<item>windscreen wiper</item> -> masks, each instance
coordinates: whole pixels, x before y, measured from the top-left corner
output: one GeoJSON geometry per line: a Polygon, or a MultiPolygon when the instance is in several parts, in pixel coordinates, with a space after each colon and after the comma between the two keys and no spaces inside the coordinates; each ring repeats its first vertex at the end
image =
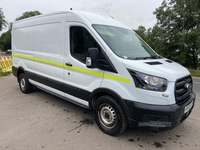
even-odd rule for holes
{"type": "Polygon", "coordinates": [[[163,58],[161,56],[157,55],[156,56],[146,57],[137,57],[133,59],[137,60],[141,60],[152,59],[156,59],[163,58]]]}
{"type": "Polygon", "coordinates": [[[141,60],[152,59],[151,57],[137,57],[133,59],[137,60],[141,60]]]}
{"type": "Polygon", "coordinates": [[[155,55],[157,56],[153,56],[150,58],[154,59],[158,59],[163,58],[159,55],[155,55]]]}

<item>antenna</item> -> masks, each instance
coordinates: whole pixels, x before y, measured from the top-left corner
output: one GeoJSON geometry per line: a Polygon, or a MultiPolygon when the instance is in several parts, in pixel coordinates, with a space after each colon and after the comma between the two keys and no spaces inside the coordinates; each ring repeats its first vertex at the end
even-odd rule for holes
{"type": "Polygon", "coordinates": [[[103,8],[102,8],[110,17],[114,19],[114,17],[113,17],[103,8]]]}

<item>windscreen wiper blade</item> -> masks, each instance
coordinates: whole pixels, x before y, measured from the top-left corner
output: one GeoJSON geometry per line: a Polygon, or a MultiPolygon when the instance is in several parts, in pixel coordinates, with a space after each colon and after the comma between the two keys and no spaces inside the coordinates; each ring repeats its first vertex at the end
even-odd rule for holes
{"type": "Polygon", "coordinates": [[[151,57],[136,57],[135,60],[141,60],[152,59],[151,57]]]}
{"type": "Polygon", "coordinates": [[[157,56],[153,56],[150,58],[154,59],[158,59],[163,58],[159,55],[155,55],[157,56]]]}
{"type": "Polygon", "coordinates": [[[157,55],[156,56],[146,57],[137,57],[133,59],[137,60],[141,60],[152,59],[156,59],[163,58],[161,56],[157,55]]]}

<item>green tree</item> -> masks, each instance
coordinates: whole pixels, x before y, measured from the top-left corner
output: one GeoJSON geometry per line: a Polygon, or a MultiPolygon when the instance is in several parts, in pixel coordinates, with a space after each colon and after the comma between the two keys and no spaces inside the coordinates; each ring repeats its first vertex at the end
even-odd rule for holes
{"type": "Polygon", "coordinates": [[[147,31],[145,27],[143,26],[139,26],[138,29],[134,30],[142,39],[146,41],[147,39],[146,40],[147,36],[147,31]]]}
{"type": "Polygon", "coordinates": [[[153,48],[154,48],[153,41],[152,40],[152,36],[151,38],[152,34],[152,29],[151,28],[147,29],[143,26],[139,26],[138,29],[134,30],[139,36],[153,48]]]}
{"type": "Polygon", "coordinates": [[[20,20],[31,17],[42,14],[38,11],[28,11],[30,12],[25,12],[22,14],[23,15],[17,18],[16,17],[16,21],[20,20]]]}
{"type": "Polygon", "coordinates": [[[6,51],[7,49],[11,49],[11,32],[12,28],[11,30],[12,25],[10,25],[9,30],[1,35],[0,40],[0,48],[2,51],[6,51]]]}
{"type": "Polygon", "coordinates": [[[1,32],[3,28],[7,26],[7,20],[6,22],[4,14],[1,7],[0,9],[0,30],[1,32]]]}
{"type": "Polygon", "coordinates": [[[200,1],[192,0],[164,0],[162,4],[154,13],[157,19],[157,23],[152,30],[152,37],[155,39],[160,39],[153,44],[156,50],[164,56],[176,61],[187,67],[192,67],[196,69],[198,66],[198,62],[197,55],[200,51],[200,1]]]}

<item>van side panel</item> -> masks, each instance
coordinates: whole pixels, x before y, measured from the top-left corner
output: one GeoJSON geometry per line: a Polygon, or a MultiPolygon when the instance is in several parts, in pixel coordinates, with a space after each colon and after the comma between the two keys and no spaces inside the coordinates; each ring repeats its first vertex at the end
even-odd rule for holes
{"type": "MultiPolygon", "coordinates": [[[[32,57],[33,53],[34,46],[33,45],[33,32],[34,28],[33,24],[34,22],[35,21],[31,20],[25,23],[21,22],[20,22],[16,24],[12,25],[14,26],[14,28],[12,32],[12,49],[13,53],[25,55],[29,57],[32,57]]],[[[33,72],[34,70],[33,62],[31,60],[27,59],[22,60],[21,58],[17,57],[13,57],[12,62],[13,60],[13,64],[15,67],[20,66],[27,70],[28,71],[33,72]]]]}
{"type": "Polygon", "coordinates": [[[31,54],[33,53],[33,26],[28,26],[26,27],[20,28],[16,28],[14,31],[13,41],[14,45],[13,45],[17,53],[18,52],[19,52],[31,54]]]}
{"type": "MultiPolygon", "coordinates": [[[[33,54],[35,61],[34,60],[35,74],[35,81],[37,81],[33,84],[37,84],[40,88],[42,84],[50,86],[52,88],[48,88],[43,86],[41,87],[56,93],[60,95],[60,91],[62,91],[63,87],[62,82],[63,84],[63,63],[65,55],[64,54],[64,46],[65,30],[64,30],[62,25],[65,21],[66,17],[65,18],[66,14],[62,14],[58,15],[54,15],[42,17],[35,19],[34,32],[34,54],[33,54]],[[38,84],[36,83],[39,82],[38,84]]],[[[64,96],[63,92],[61,96],[64,96]]]]}
{"type": "Polygon", "coordinates": [[[62,69],[64,54],[64,50],[62,44],[62,40],[61,23],[57,22],[55,23],[50,23],[46,24],[36,25],[34,31],[34,58],[38,59],[33,63],[35,64],[35,68],[36,78],[37,80],[37,75],[45,76],[46,77],[57,80],[62,82],[63,80],[63,67],[62,69]],[[54,62],[55,62],[60,65],[62,65],[60,67],[50,64],[54,62]]]}

